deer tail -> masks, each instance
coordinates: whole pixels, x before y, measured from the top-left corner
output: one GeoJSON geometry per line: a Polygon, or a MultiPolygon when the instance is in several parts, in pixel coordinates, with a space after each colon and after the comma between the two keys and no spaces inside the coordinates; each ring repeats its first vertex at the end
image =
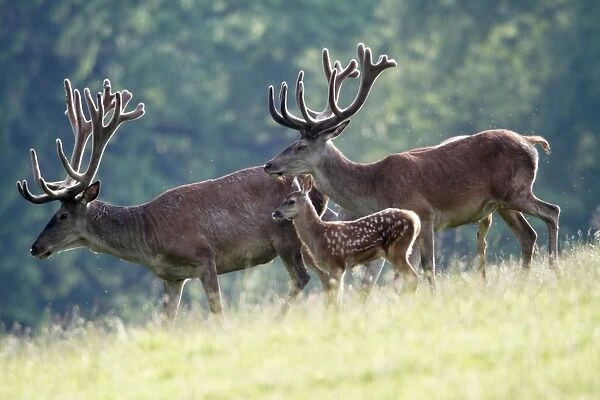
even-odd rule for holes
{"type": "Polygon", "coordinates": [[[547,154],[550,154],[551,150],[549,142],[544,138],[541,136],[523,136],[524,138],[525,139],[533,145],[540,145],[547,154]]]}

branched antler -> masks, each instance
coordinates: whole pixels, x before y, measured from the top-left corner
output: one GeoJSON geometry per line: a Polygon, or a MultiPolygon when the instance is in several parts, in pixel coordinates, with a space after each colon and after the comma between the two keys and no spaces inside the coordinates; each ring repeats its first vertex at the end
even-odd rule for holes
{"type": "Polygon", "coordinates": [[[41,195],[32,195],[25,180],[17,182],[17,188],[23,197],[32,203],[39,204],[57,200],[73,198],[86,189],[91,183],[98,170],[103,153],[111,137],[123,122],[137,119],[144,115],[144,104],[140,102],[133,111],[125,112],[125,108],[133,96],[129,91],[125,90],[121,92],[112,93],[110,81],[105,78],[103,93],[98,93],[95,103],[88,88],[83,91],[90,116],[88,121],[83,112],[80,92],[76,89],[72,90],[70,81],[65,79],[66,114],[69,120],[75,137],[73,153],[69,162],[64,152],[61,139],[57,139],[57,152],[60,160],[67,173],[67,177],[61,181],[47,183],[41,174],[37,155],[34,149],[30,150],[34,179],[45,193],[41,195]],[[92,135],[92,151],[86,172],[80,172],[81,162],[86,143],[92,135]],[[104,120],[108,112],[114,109],[113,114],[108,123],[104,125],[104,120]]]}
{"type": "Polygon", "coordinates": [[[332,68],[328,50],[324,48],[322,57],[324,73],[328,83],[328,91],[327,104],[324,110],[320,112],[314,111],[307,107],[304,95],[304,72],[300,70],[296,83],[296,102],[303,118],[297,117],[290,113],[287,106],[287,85],[284,81],[281,86],[280,97],[280,112],[276,107],[274,101],[274,90],[272,86],[269,87],[269,108],[272,118],[281,125],[307,133],[317,134],[327,129],[338,125],[359,111],[366,100],[373,84],[377,78],[385,69],[396,66],[396,62],[392,59],[388,59],[388,55],[381,55],[376,64],[373,63],[371,49],[359,42],[358,49],[358,62],[353,58],[343,70],[340,62],[336,60],[332,68]],[[347,78],[355,78],[361,76],[358,66],[363,71],[357,95],[351,104],[345,108],[341,108],[337,105],[342,84],[347,78]]]}

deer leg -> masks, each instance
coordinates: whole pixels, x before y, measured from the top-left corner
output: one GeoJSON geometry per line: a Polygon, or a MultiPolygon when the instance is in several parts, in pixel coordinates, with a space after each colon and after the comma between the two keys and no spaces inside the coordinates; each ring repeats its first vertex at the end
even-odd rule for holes
{"type": "Polygon", "coordinates": [[[418,268],[421,264],[421,254],[419,246],[417,241],[414,242],[412,251],[409,256],[410,265],[417,270],[418,268]]]}
{"type": "Polygon", "coordinates": [[[340,289],[343,294],[343,284],[344,268],[330,268],[325,265],[317,263],[311,254],[305,246],[302,247],[302,255],[306,265],[310,266],[313,271],[317,274],[322,284],[325,295],[325,304],[327,308],[331,308],[336,302],[334,298],[337,292],[338,299],[337,300],[338,305],[341,304],[340,297],[340,289]]]}
{"type": "Polygon", "coordinates": [[[184,285],[187,280],[171,281],[163,280],[164,291],[163,302],[163,307],[168,319],[173,323],[174,323],[177,316],[184,285]]]}
{"type": "Polygon", "coordinates": [[[336,290],[332,287],[332,283],[331,279],[330,274],[325,272],[319,268],[315,267],[313,270],[319,278],[321,282],[325,296],[325,304],[328,308],[332,306],[334,302],[333,299],[333,294],[336,290]]]}
{"type": "Polygon", "coordinates": [[[289,293],[286,301],[279,312],[280,317],[285,315],[289,309],[290,306],[296,299],[308,283],[310,279],[303,260],[302,254],[299,250],[294,253],[281,253],[280,256],[290,278],[291,285],[289,293]]]}
{"type": "Polygon", "coordinates": [[[204,262],[198,264],[198,275],[206,294],[210,310],[215,314],[221,314],[223,310],[222,299],[218,280],[218,276],[214,258],[211,256],[206,258],[204,262]]]}
{"type": "MultiPolygon", "coordinates": [[[[363,270],[363,276],[361,282],[360,295],[363,302],[367,299],[371,291],[378,279],[385,263],[385,260],[375,260],[362,266],[363,270]]],[[[350,221],[361,217],[361,215],[352,213],[346,209],[341,209],[337,216],[336,220],[346,221],[350,221]]]]}
{"type": "Polygon", "coordinates": [[[509,203],[510,208],[517,210],[529,215],[537,217],[544,221],[547,226],[549,234],[549,243],[548,250],[550,263],[557,261],[558,251],[558,233],[559,225],[560,207],[546,202],[539,199],[531,192],[528,196],[522,199],[516,199],[509,203]]]}
{"type": "Polygon", "coordinates": [[[537,237],[537,234],[525,218],[521,212],[505,209],[499,209],[497,211],[500,216],[519,240],[521,248],[522,268],[529,268],[531,263],[533,253],[537,237]]]}
{"type": "Polygon", "coordinates": [[[414,238],[415,234],[411,234],[413,235],[407,234],[397,240],[393,245],[389,247],[386,258],[392,263],[395,271],[395,280],[398,284],[401,278],[404,288],[409,289],[413,292],[417,289],[419,278],[418,274],[411,264],[409,257],[413,249],[414,238]]]}
{"type": "Polygon", "coordinates": [[[345,269],[340,268],[336,268],[332,271],[332,275],[331,279],[334,287],[336,287],[337,291],[336,304],[337,308],[341,307],[343,299],[344,287],[344,282],[343,282],[345,274],[345,269]]]}
{"type": "Polygon", "coordinates": [[[330,271],[327,281],[326,304],[327,308],[331,308],[335,304],[338,308],[341,304],[341,299],[343,295],[343,286],[344,268],[337,267],[333,267],[330,271]]]}
{"type": "Polygon", "coordinates": [[[324,293],[328,294],[331,289],[329,269],[322,266],[317,263],[308,249],[303,244],[302,249],[302,256],[304,263],[304,265],[309,267],[318,277],[321,281],[324,293]]]}
{"type": "Polygon", "coordinates": [[[435,280],[435,267],[434,244],[434,236],[433,221],[428,219],[421,219],[421,230],[418,239],[418,243],[421,254],[421,260],[424,272],[431,287],[434,292],[437,291],[435,280]]]}
{"type": "Polygon", "coordinates": [[[415,292],[418,286],[419,275],[410,263],[407,252],[403,250],[398,255],[394,255],[390,257],[390,261],[393,265],[395,272],[395,278],[394,280],[398,283],[402,282],[404,288],[408,289],[412,292],[415,292]]]}
{"type": "Polygon", "coordinates": [[[490,228],[492,221],[492,214],[490,214],[478,222],[477,238],[478,256],[479,259],[478,270],[485,281],[486,278],[486,255],[487,245],[486,236],[490,228]]]}
{"type": "Polygon", "coordinates": [[[366,264],[363,266],[364,272],[361,282],[360,296],[363,302],[367,299],[372,289],[377,281],[385,263],[385,261],[376,260],[366,264]]]}
{"type": "Polygon", "coordinates": [[[330,274],[326,272],[320,268],[315,266],[315,267],[310,269],[318,276],[318,277],[321,282],[323,289],[323,290],[326,294],[330,289],[331,291],[331,287],[330,278],[331,280],[330,274]]]}

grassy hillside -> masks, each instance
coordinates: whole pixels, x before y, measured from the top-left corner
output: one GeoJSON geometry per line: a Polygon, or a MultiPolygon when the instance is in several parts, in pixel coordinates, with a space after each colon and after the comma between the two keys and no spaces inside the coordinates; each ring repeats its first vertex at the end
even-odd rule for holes
{"type": "Polygon", "coordinates": [[[552,271],[538,262],[528,275],[512,264],[491,267],[487,284],[482,284],[475,273],[456,273],[440,278],[440,292],[433,296],[424,284],[416,295],[396,295],[392,289],[378,288],[364,307],[348,292],[341,312],[325,312],[319,297],[303,299],[282,322],[276,319],[277,305],[248,306],[228,315],[222,323],[195,316],[184,316],[174,332],[151,325],[143,327],[122,326],[118,320],[76,324],[67,329],[48,327],[45,331],[28,338],[5,334],[0,338],[0,399],[71,399],[288,398],[421,398],[492,399],[525,398],[530,399],[599,398],[600,391],[600,248],[589,245],[564,253],[557,268],[552,271]]]}

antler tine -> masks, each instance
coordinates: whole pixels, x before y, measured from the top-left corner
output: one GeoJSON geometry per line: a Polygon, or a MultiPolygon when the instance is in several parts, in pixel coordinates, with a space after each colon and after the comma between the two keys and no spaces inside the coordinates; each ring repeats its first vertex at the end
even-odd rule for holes
{"type": "Polygon", "coordinates": [[[64,198],[64,193],[53,190],[59,188],[56,183],[46,183],[41,174],[37,155],[34,149],[30,149],[30,155],[34,179],[40,186],[45,193],[41,195],[34,195],[29,191],[27,181],[25,180],[17,182],[17,189],[23,198],[35,204],[41,204],[64,198]]]}
{"type": "MultiPolygon", "coordinates": [[[[74,136],[74,142],[73,151],[71,157],[70,165],[73,165],[75,169],[79,169],[84,148],[91,132],[91,123],[85,117],[82,110],[80,93],[77,89],[73,90],[69,79],[64,79],[66,109],[65,113],[69,120],[74,136]]],[[[45,183],[52,189],[59,189],[72,183],[72,177],[68,177],[61,181],[49,182],[45,183]]],[[[61,145],[59,155],[60,159],[66,158],[61,145]]]]}
{"type": "Polygon", "coordinates": [[[24,199],[32,203],[37,204],[42,204],[57,200],[47,195],[34,195],[30,192],[28,188],[27,181],[23,180],[24,181],[17,181],[16,185],[19,192],[24,199]]]}
{"type": "MultiPolygon", "coordinates": [[[[49,202],[55,200],[55,199],[48,195],[34,195],[28,190],[27,180],[17,181],[17,188],[22,197],[31,202],[37,204],[41,204],[49,202]]],[[[36,153],[34,149],[30,149],[30,155],[33,173],[35,181],[39,181],[40,177],[40,171],[36,153]]]]}
{"type": "MultiPolygon", "coordinates": [[[[122,92],[115,92],[115,100],[114,113],[109,123],[105,127],[103,123],[103,116],[104,108],[101,99],[101,94],[98,94],[97,103],[97,108],[93,102],[90,93],[86,89],[86,97],[92,118],[93,131],[92,152],[87,170],[82,174],[77,174],[75,179],[87,186],[92,182],[98,170],[105,149],[109,141],[122,123],[140,118],[145,114],[145,107],[144,103],[139,103],[134,110],[128,112],[124,112],[122,92]]],[[[131,95],[128,91],[127,101],[131,100],[131,95]]]]}
{"type": "MultiPolygon", "coordinates": [[[[137,119],[141,117],[145,114],[145,103],[138,103],[135,109],[129,112],[121,112],[118,124],[120,124],[126,121],[129,121],[137,119]]],[[[125,100],[121,92],[121,104],[122,102],[121,110],[124,110],[126,106],[126,102],[128,103],[131,98],[131,94],[129,94],[129,99],[125,100]]]]}
{"type": "MultiPolygon", "coordinates": [[[[371,49],[359,42],[358,49],[358,55],[360,66],[363,72],[357,95],[350,105],[346,109],[341,109],[334,100],[333,96],[329,95],[329,105],[332,111],[339,120],[347,119],[360,110],[367,98],[372,86],[377,78],[385,69],[393,67],[397,65],[394,59],[388,59],[387,55],[380,56],[377,63],[373,65],[371,49]]],[[[330,81],[330,89],[335,86],[335,82],[330,81]]]]}
{"type": "Polygon", "coordinates": [[[30,149],[30,155],[32,167],[33,174],[33,178],[37,183],[41,177],[41,172],[39,166],[39,164],[36,152],[34,149],[30,149]]]}
{"type": "Polygon", "coordinates": [[[83,111],[81,94],[77,88],[74,92],[75,102],[74,106],[77,120],[76,124],[77,126],[77,132],[75,135],[75,141],[71,158],[71,165],[77,170],[79,170],[85,146],[92,132],[92,126],[91,121],[86,118],[83,111]]]}
{"type": "Polygon", "coordinates": [[[356,60],[352,59],[347,66],[342,70],[341,65],[337,60],[335,64],[337,73],[335,84],[331,87],[336,90],[334,91],[336,103],[339,99],[339,95],[342,83],[344,82],[346,78],[355,78],[361,75],[358,69],[358,64],[356,60]]]}
{"type": "Polygon", "coordinates": [[[112,93],[112,91],[111,84],[109,79],[105,79],[103,82],[103,87],[102,100],[105,110],[108,111],[113,108],[114,108],[115,104],[115,93],[112,93]]]}
{"type": "Polygon", "coordinates": [[[125,109],[132,98],[133,95],[129,91],[125,89],[126,90],[121,91],[122,103],[122,108],[125,109]]]}
{"type": "MultiPolygon", "coordinates": [[[[39,163],[35,149],[30,149],[30,155],[33,173],[33,178],[35,182],[39,182],[43,181],[46,187],[51,190],[55,190],[61,187],[58,183],[52,182],[46,183],[41,174],[41,170],[39,166],[39,163]]],[[[49,194],[49,196],[54,197],[53,195],[49,194]]]]}
{"type": "Polygon", "coordinates": [[[64,82],[65,94],[65,100],[67,108],[65,112],[68,118],[72,128],[75,137],[77,137],[77,123],[78,119],[75,113],[74,100],[74,96],[70,80],[65,78],[64,82]]]}
{"type": "Polygon", "coordinates": [[[327,48],[324,48],[322,52],[322,57],[324,74],[328,82],[330,80],[332,71],[330,58],[329,56],[329,52],[327,48]]]}
{"type": "Polygon", "coordinates": [[[280,114],[275,105],[274,92],[274,88],[271,84],[269,87],[268,101],[268,105],[271,116],[275,121],[281,125],[293,129],[297,129],[297,127],[291,124],[283,118],[284,117],[280,114]]]}
{"type": "Polygon", "coordinates": [[[299,109],[303,117],[309,126],[314,126],[317,124],[317,120],[314,118],[319,114],[306,106],[304,95],[304,84],[303,82],[304,72],[300,71],[297,78],[296,87],[296,102],[299,109]]]}
{"type": "Polygon", "coordinates": [[[92,97],[90,89],[86,87],[84,90],[84,94],[87,106],[91,121],[92,127],[92,134],[96,133],[97,129],[96,129],[99,124],[102,125],[103,116],[99,114],[98,109],[92,97]]]}
{"type": "Polygon", "coordinates": [[[288,90],[286,81],[281,84],[280,97],[280,112],[283,118],[290,124],[295,128],[292,129],[303,130],[309,128],[309,126],[307,122],[295,116],[289,112],[287,105],[287,92],[288,90]]]}
{"type": "Polygon", "coordinates": [[[337,70],[333,70],[329,81],[328,90],[328,106],[333,114],[330,118],[326,119],[328,120],[336,121],[333,117],[341,118],[341,111],[337,105],[338,94],[336,90],[337,76],[337,70]]]}
{"type": "MultiPolygon", "coordinates": [[[[331,80],[331,76],[334,69],[337,70],[337,76],[338,74],[337,82],[338,82],[335,88],[335,94],[336,101],[339,96],[339,92],[342,82],[347,78],[354,78],[359,77],[360,73],[356,66],[358,66],[356,60],[352,59],[346,67],[342,69],[341,64],[338,59],[334,63],[333,68],[332,68],[328,49],[324,47],[322,54],[323,68],[326,78],[328,82],[331,80]]],[[[330,111],[328,106],[325,111],[330,111]]]]}
{"type": "Polygon", "coordinates": [[[351,60],[347,66],[339,73],[339,78],[344,78],[344,79],[349,77],[352,78],[356,78],[360,76],[360,72],[358,68],[358,64],[356,60],[355,59],[351,59],[351,60]]]}

